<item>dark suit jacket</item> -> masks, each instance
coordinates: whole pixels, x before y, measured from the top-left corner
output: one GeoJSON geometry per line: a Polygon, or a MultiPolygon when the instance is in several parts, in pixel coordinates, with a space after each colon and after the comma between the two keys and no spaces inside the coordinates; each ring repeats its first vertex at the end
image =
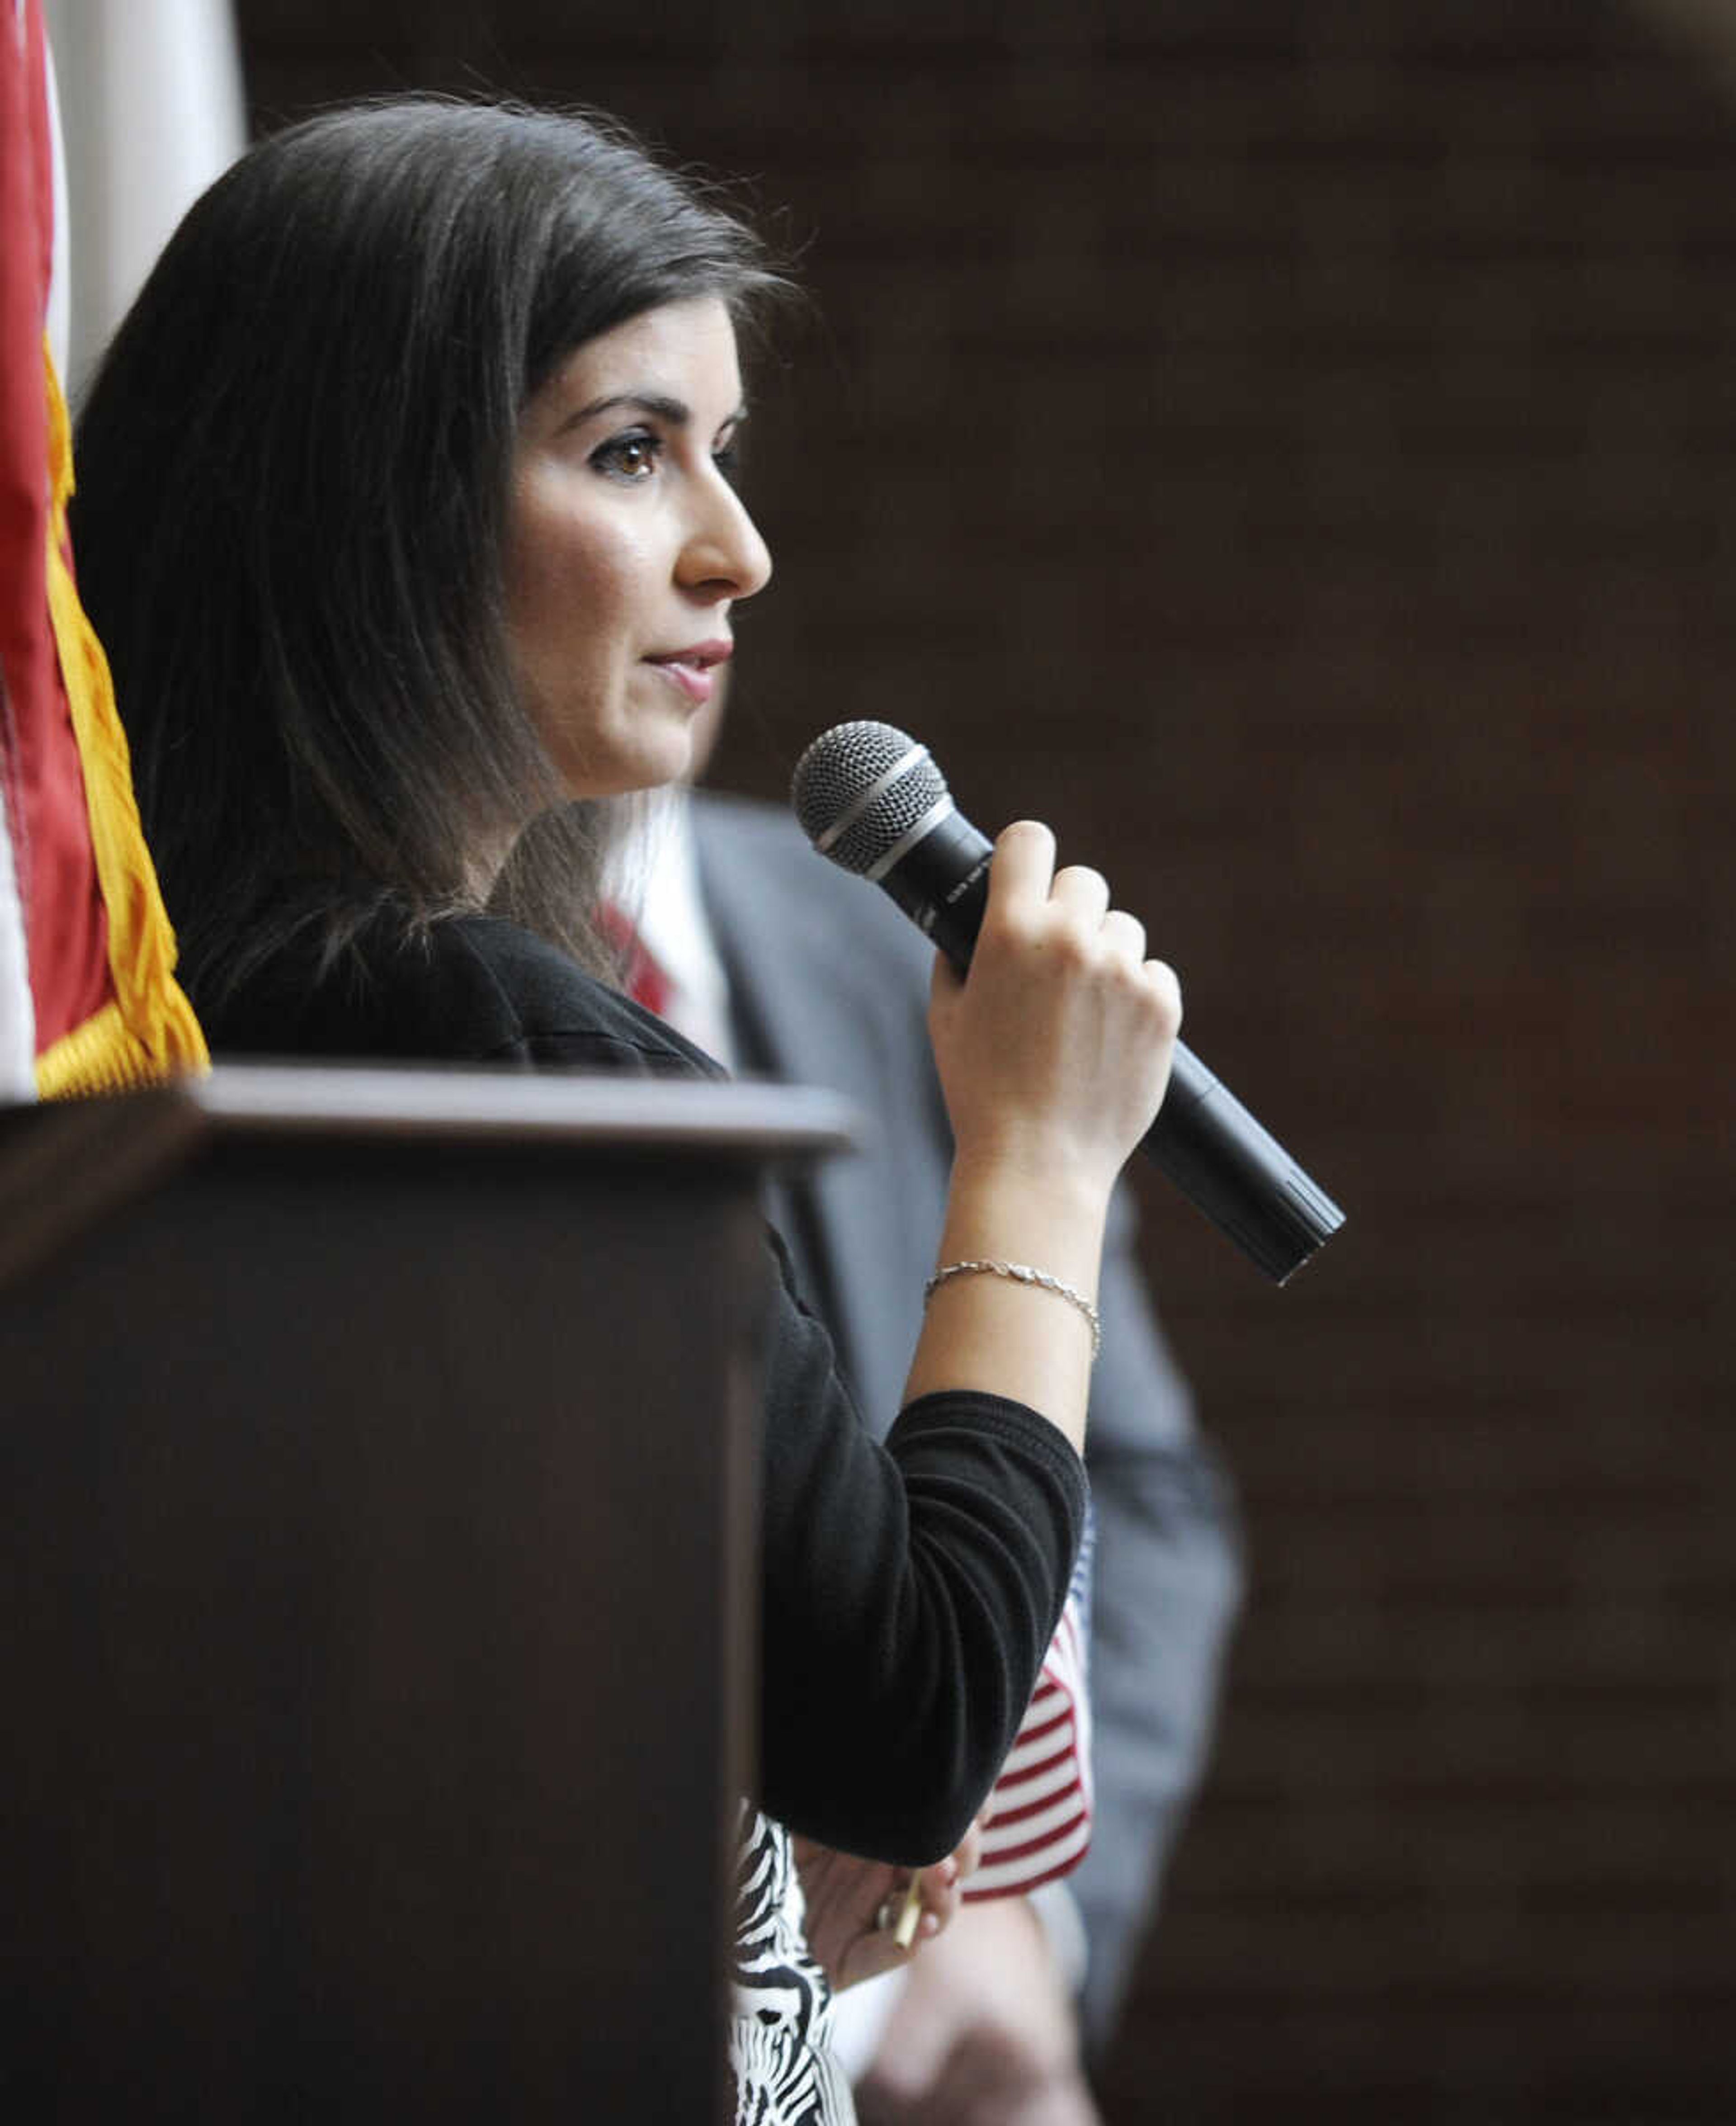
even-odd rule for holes
{"type": "MultiPolygon", "coordinates": [[[[703,889],[731,980],[743,1068],[843,1091],[884,1125],[868,1154],[822,1163],[800,1197],[773,1207],[810,1298],[828,1320],[868,1424],[883,1433],[897,1413],[941,1221],[951,1142],[924,1024],[932,948],[884,897],[816,856],[781,809],[705,794],[696,799],[695,822],[703,889]]],[[[1073,1880],[1092,1951],[1083,2004],[1087,2042],[1100,2050],[1113,2022],[1162,1870],[1197,1783],[1211,1732],[1221,1655],[1240,1594],[1239,1554],[1230,1488],[1195,1424],[1191,1399],[1154,1320],[1135,1254],[1132,1199],[1119,1196],[1100,1288],[1104,1348],[1093,1379],[1087,1457],[1098,1516],[1092,1675],[1097,1791],[1093,1850],[1073,1880]]]]}

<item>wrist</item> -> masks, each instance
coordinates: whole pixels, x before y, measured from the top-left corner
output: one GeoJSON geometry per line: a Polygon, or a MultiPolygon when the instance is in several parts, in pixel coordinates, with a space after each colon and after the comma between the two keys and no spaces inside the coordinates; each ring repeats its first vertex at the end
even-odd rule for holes
{"type": "Polygon", "coordinates": [[[1111,1186],[1078,1162],[1023,1157],[998,1150],[967,1150],[955,1156],[938,1264],[978,1257],[993,1257],[1028,1263],[1073,1286],[1095,1300],[1108,1210],[1111,1186]]]}
{"type": "Polygon", "coordinates": [[[936,1292],[958,1277],[979,1274],[999,1276],[1013,1283],[1032,1286],[1049,1292],[1071,1306],[1087,1326],[1090,1333],[1092,1357],[1094,1363],[1102,1349],[1102,1320],[1096,1303],[1074,1287],[1035,1266],[997,1258],[975,1258],[953,1261],[942,1264],[924,1286],[923,1300],[925,1308],[936,1292]]]}
{"type": "Polygon", "coordinates": [[[1090,1313],[1095,1307],[1108,1196],[1073,1169],[1040,1171],[973,1146],[955,1160],[936,1269],[969,1261],[1000,1261],[1026,1266],[1078,1295],[1078,1305],[1035,1283],[992,1273],[955,1276],[933,1291],[907,1384],[907,1401],[936,1390],[974,1388],[1018,1401],[1054,1422],[1078,1452],[1083,1446],[1093,1344],[1090,1313]]]}

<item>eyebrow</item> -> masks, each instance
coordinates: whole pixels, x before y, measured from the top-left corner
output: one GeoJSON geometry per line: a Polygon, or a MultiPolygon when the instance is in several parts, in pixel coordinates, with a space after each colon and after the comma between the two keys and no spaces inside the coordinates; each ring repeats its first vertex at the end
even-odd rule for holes
{"type": "MultiPolygon", "coordinates": [[[[578,425],[603,413],[630,407],[677,426],[689,426],[692,418],[691,410],[684,401],[660,394],[628,391],[604,396],[573,412],[561,424],[564,428],[578,425]]],[[[745,404],[738,405],[721,426],[739,425],[747,419],[748,410],[745,404]]]]}

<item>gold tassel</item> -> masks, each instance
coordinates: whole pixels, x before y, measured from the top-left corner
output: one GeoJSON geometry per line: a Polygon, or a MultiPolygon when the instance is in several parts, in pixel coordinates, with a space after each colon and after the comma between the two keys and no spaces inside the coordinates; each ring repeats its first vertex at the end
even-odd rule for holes
{"type": "Polygon", "coordinates": [[[108,960],[115,999],[37,1057],[35,1082],[43,1098],[115,1091],[210,1067],[207,1047],[192,1009],[172,976],[177,949],[144,839],[131,780],[130,757],[106,655],[81,605],[68,558],[66,510],[73,485],[70,426],[52,358],[45,347],[53,501],[48,533],[47,570],[51,619],[83,772],[97,881],[106,912],[108,960]]]}

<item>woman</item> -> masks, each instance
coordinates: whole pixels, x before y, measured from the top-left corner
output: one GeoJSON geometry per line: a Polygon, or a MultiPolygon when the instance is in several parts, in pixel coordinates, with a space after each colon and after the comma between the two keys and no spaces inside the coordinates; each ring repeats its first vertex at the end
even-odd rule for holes
{"type": "MultiPolygon", "coordinates": [[[[328,114],[256,148],[193,208],[115,340],[79,425],[76,536],[84,599],[114,664],[147,830],[182,947],[184,977],[215,1051],[461,1059],[684,1074],[716,1067],[601,980],[607,957],[572,912],[594,891],[596,802],[678,777],[730,640],[734,608],[766,584],[770,558],[729,478],[743,410],[736,330],[778,286],[749,233],[608,127],[574,118],[417,99],[328,114]]],[[[1018,1724],[1064,1597],[1084,1509],[1081,1446],[1098,1253],[1111,1183],[1160,1102],[1180,1006],[1174,981],[1093,872],[1055,870],[1047,830],[1024,822],[997,845],[988,915],[968,985],[936,971],[932,1027],[958,1146],[941,1266],[899,1420],[883,1449],[858,1426],[822,1333],[783,1280],[766,1384],[762,1794],[768,1815],[828,1847],[910,1867],[959,1845],[1018,1724]],[[1008,1261],[1038,1266],[1047,1288],[1002,1274],[1008,1261]]],[[[814,2056],[825,1995],[767,1920],[789,1877],[784,1838],[762,1823],[748,1875],[760,1906],[743,1916],[762,1987],[737,2035],[744,2107],[768,2119],[847,2116],[814,2056]]]]}

